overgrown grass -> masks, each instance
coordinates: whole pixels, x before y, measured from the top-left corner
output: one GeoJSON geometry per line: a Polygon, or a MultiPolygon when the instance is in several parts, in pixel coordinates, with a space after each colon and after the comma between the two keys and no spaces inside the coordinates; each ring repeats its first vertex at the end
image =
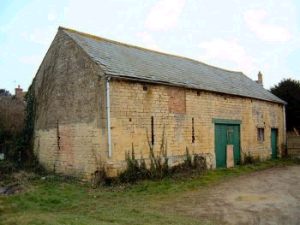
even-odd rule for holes
{"type": "Polygon", "coordinates": [[[0,196],[0,224],[11,225],[16,224],[20,225],[31,224],[47,224],[51,225],[62,224],[87,224],[91,225],[96,224],[202,224],[198,220],[182,215],[176,215],[164,212],[161,209],[162,205],[172,199],[191,190],[200,189],[234,177],[273,167],[292,165],[296,163],[291,160],[279,159],[281,160],[272,160],[260,163],[236,167],[231,169],[221,169],[208,171],[201,175],[180,176],[154,181],[141,181],[132,185],[122,185],[93,189],[90,184],[54,176],[49,176],[44,179],[40,177],[36,177],[30,180],[26,190],[22,193],[10,196],[0,196]]]}

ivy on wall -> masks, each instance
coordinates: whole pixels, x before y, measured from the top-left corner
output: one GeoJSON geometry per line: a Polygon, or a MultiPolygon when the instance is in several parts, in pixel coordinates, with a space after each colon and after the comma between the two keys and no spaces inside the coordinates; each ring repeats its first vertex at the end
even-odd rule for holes
{"type": "Polygon", "coordinates": [[[24,127],[23,131],[22,136],[20,139],[19,148],[20,146],[20,159],[21,163],[30,164],[34,162],[35,158],[33,152],[33,144],[34,128],[36,113],[36,100],[34,91],[35,89],[35,79],[33,79],[32,84],[31,84],[25,97],[26,104],[25,117],[24,127]]]}

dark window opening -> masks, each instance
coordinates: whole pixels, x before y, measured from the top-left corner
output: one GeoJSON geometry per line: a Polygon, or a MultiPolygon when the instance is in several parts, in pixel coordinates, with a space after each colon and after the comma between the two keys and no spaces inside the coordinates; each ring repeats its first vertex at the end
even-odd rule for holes
{"type": "Polygon", "coordinates": [[[154,118],[155,117],[151,116],[151,142],[153,146],[155,141],[154,138],[154,118]]]}
{"type": "Polygon", "coordinates": [[[145,85],[143,85],[143,90],[146,91],[148,90],[148,87],[145,85]]]}
{"type": "Polygon", "coordinates": [[[257,140],[261,142],[265,141],[264,140],[264,128],[257,128],[257,140]]]}

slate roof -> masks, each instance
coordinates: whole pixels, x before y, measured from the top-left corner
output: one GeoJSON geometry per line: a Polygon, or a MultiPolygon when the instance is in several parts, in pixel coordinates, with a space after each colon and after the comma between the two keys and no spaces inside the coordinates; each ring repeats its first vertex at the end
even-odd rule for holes
{"type": "Polygon", "coordinates": [[[229,94],[234,95],[258,99],[285,104],[285,102],[272,94],[261,86],[240,72],[229,71],[219,68],[194,60],[186,58],[158,52],[94,36],[65,28],[59,28],[76,42],[102,69],[107,76],[127,79],[140,80],[146,82],[162,83],[177,86],[229,94]]]}

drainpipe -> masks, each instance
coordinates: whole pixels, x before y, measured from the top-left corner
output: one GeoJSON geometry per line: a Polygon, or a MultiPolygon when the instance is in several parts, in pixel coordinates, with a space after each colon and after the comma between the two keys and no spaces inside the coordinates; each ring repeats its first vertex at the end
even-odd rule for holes
{"type": "Polygon", "coordinates": [[[107,127],[108,143],[108,157],[111,158],[112,156],[111,139],[111,129],[110,112],[110,85],[109,81],[110,83],[110,78],[107,78],[106,83],[106,103],[107,119],[107,127]]]}

